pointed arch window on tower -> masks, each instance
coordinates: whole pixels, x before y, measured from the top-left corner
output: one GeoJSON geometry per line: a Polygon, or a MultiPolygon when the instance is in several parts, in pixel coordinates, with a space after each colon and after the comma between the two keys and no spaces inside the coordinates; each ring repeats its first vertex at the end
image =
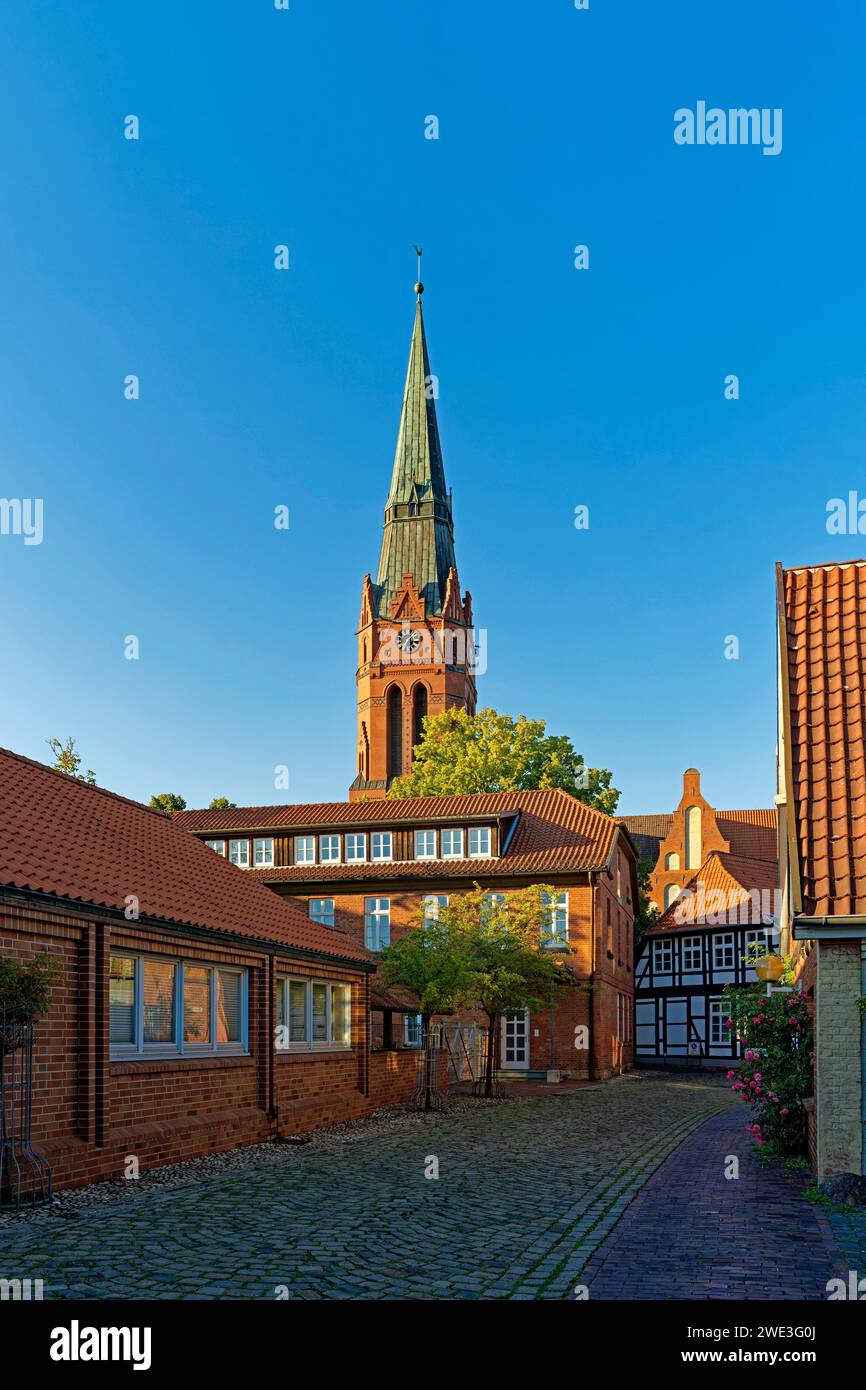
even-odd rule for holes
{"type": "Polygon", "coordinates": [[[388,760],[388,781],[403,774],[403,695],[399,686],[393,685],[390,690],[387,699],[387,738],[388,760]]]}
{"type": "Polygon", "coordinates": [[[685,869],[691,869],[698,868],[702,861],[702,823],[701,808],[697,806],[691,806],[685,810],[685,869]]]}
{"type": "Polygon", "coordinates": [[[426,685],[420,684],[415,687],[413,695],[413,713],[412,717],[413,741],[413,750],[423,739],[423,722],[428,712],[428,693],[426,685]]]}

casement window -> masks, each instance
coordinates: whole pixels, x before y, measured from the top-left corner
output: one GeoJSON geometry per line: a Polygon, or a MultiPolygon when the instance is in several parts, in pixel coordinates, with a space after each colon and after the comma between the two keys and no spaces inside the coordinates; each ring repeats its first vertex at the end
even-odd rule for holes
{"type": "Polygon", "coordinates": [[[404,1045],[408,1048],[420,1048],[422,1040],[422,1018],[420,1013],[404,1015],[404,1045]]]}
{"type": "Polygon", "coordinates": [[[309,901],[309,919],[328,927],[335,927],[335,901],[331,898],[314,898],[309,901]]]}
{"type": "Polygon", "coordinates": [[[226,857],[226,840],[208,840],[204,842],[209,848],[222,857],[226,857]]]}
{"type": "Polygon", "coordinates": [[[295,865],[315,864],[315,836],[300,836],[295,838],[295,865]]]}
{"type": "Polygon", "coordinates": [[[415,859],[420,860],[430,860],[436,858],[436,832],[432,830],[415,830],[414,835],[414,841],[415,859]]]}
{"type": "Polygon", "coordinates": [[[147,956],[111,955],[109,966],[109,1027],[111,1056],[117,1059],[180,1055],[208,1055],[218,1052],[241,1053],[247,1050],[247,973],[243,970],[147,956]]]}
{"type": "Polygon", "coordinates": [[[755,961],[772,949],[775,939],[774,934],[766,930],[750,930],[745,933],[746,951],[746,959],[748,963],[753,965],[755,961]]]}
{"type": "Polygon", "coordinates": [[[727,933],[713,936],[713,969],[733,969],[735,961],[734,933],[727,933]]]}
{"type": "Polygon", "coordinates": [[[351,988],[348,984],[288,977],[277,979],[276,998],[277,1018],[276,1051],[303,1051],[344,1049],[351,1046],[351,988]]]}
{"type": "Polygon", "coordinates": [[[475,827],[469,829],[468,837],[469,843],[469,858],[486,858],[491,856],[491,831],[489,827],[475,827]]]}
{"type": "Polygon", "coordinates": [[[722,1045],[729,1041],[730,1030],[726,1029],[727,1012],[721,999],[710,1000],[709,1007],[709,1040],[711,1045],[722,1045]]]}
{"type": "Polygon", "coordinates": [[[549,912],[549,918],[545,925],[545,936],[542,944],[551,949],[561,948],[568,945],[569,908],[568,901],[568,891],[552,895],[544,894],[543,901],[549,912]]]}
{"type": "Polygon", "coordinates": [[[653,942],[653,974],[670,974],[672,970],[672,943],[670,939],[653,942]]]}
{"type": "Polygon", "coordinates": [[[239,867],[248,868],[250,864],[250,847],[249,840],[245,839],[234,839],[229,841],[229,858],[231,863],[239,867]]]}
{"type": "Polygon", "coordinates": [[[324,864],[331,863],[340,863],[340,836],[336,834],[319,836],[319,849],[320,863],[324,864]]]}
{"type": "Polygon", "coordinates": [[[365,945],[368,950],[375,951],[380,951],[390,944],[390,898],[365,898],[365,945]]]}
{"type": "Polygon", "coordinates": [[[367,837],[365,833],[351,833],[346,835],[345,855],[347,863],[366,862],[367,854],[367,837]]]}
{"type": "Polygon", "coordinates": [[[702,940],[700,936],[690,936],[682,938],[682,971],[700,971],[702,967],[702,940]]]}
{"type": "Polygon", "coordinates": [[[441,858],[464,858],[464,833],[462,829],[444,829],[441,833],[441,858]]]}
{"type": "Polygon", "coordinates": [[[393,840],[391,831],[371,832],[371,860],[376,861],[391,861],[393,840]]]}
{"type": "Polygon", "coordinates": [[[448,895],[427,895],[422,899],[423,921],[431,921],[438,920],[439,916],[440,908],[448,906],[449,900],[448,895]]]}
{"type": "Polygon", "coordinates": [[[266,867],[273,866],[274,862],[274,842],[272,838],[258,838],[253,841],[254,853],[254,865],[257,867],[266,867]]]}

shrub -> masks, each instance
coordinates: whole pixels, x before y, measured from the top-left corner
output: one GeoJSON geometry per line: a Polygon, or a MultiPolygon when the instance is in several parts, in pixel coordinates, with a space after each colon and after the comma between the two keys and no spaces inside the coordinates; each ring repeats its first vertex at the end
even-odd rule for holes
{"type": "Polygon", "coordinates": [[[743,1056],[727,1074],[733,1089],[752,1108],[753,1118],[747,1129],[759,1147],[773,1158],[806,1153],[806,1120],[803,1102],[812,1092],[813,1030],[805,998],[801,992],[766,995],[759,986],[724,991],[731,1011],[726,1025],[736,1032],[744,1046],[743,1056]]]}

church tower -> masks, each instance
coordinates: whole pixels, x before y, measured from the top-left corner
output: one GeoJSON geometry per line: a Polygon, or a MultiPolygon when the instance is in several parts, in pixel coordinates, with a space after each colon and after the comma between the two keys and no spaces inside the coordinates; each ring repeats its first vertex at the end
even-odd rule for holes
{"type": "Polygon", "coordinates": [[[349,792],[350,801],[384,796],[391,781],[411,769],[414,746],[420,741],[423,717],[455,706],[476,712],[475,653],[470,594],[461,596],[455,557],[451,496],[446,487],[436,413],[437,382],[430,372],[421,298],[425,287],[419,281],[415,287],[417,302],[391,483],[385,506],[383,539],[376,580],[367,574],[363,580],[358,634],[357,703],[357,774],[349,792]]]}

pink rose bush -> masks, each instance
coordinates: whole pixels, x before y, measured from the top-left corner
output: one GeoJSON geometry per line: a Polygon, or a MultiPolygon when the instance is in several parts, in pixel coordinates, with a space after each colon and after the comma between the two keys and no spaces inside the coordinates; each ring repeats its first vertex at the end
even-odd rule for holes
{"type": "Polygon", "coordinates": [[[812,1064],[813,1028],[805,997],[800,992],[765,995],[762,986],[725,990],[726,1001],[730,1009],[728,1025],[745,1044],[743,1056],[727,1074],[732,1090],[751,1107],[752,1119],[746,1128],[758,1147],[774,1157],[806,1153],[804,1099],[813,1093],[812,1064]]]}

